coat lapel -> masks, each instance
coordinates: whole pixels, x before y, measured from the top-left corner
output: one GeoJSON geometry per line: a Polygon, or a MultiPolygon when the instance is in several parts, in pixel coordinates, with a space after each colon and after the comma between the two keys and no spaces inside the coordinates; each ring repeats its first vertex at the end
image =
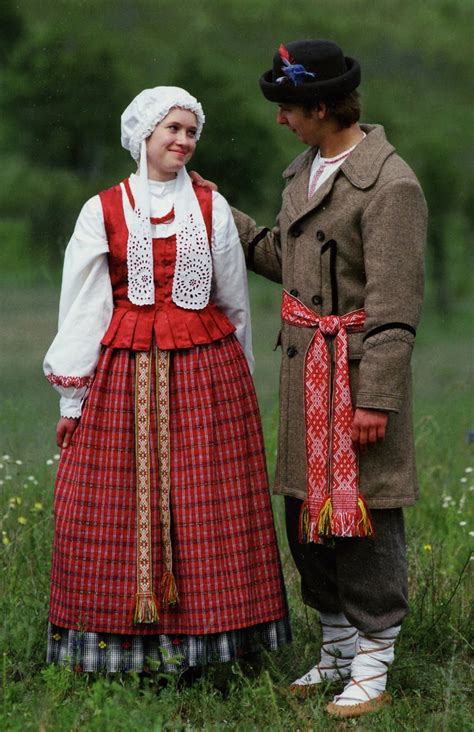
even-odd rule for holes
{"type": "Polygon", "coordinates": [[[284,171],[283,176],[289,180],[284,192],[285,200],[285,208],[291,222],[301,217],[301,211],[307,201],[307,195],[311,165],[316,153],[316,149],[310,149],[294,160],[292,164],[284,171]]]}
{"type": "Polygon", "coordinates": [[[291,225],[309,214],[322,203],[325,198],[331,191],[337,177],[343,173],[356,188],[367,188],[374,184],[387,157],[393,153],[395,148],[387,142],[383,128],[377,125],[360,125],[367,136],[355,149],[342,165],[316,192],[309,201],[307,197],[311,165],[317,150],[313,148],[306,151],[295,159],[288,168],[284,171],[283,176],[289,180],[285,193],[286,209],[291,225]]]}
{"type": "Polygon", "coordinates": [[[290,175],[294,176],[290,181],[285,191],[285,201],[288,205],[287,210],[288,215],[292,224],[304,217],[320,205],[323,200],[331,190],[337,174],[330,177],[315,193],[308,201],[308,191],[311,165],[317,150],[315,148],[307,152],[306,158],[294,173],[290,170],[292,166],[284,172],[290,171],[290,175]]]}
{"type": "Polygon", "coordinates": [[[300,213],[300,217],[305,216],[319,206],[326,196],[328,195],[332,188],[339,171],[336,171],[336,173],[332,175],[320,186],[312,197],[308,201],[307,196],[307,187],[306,190],[306,202],[300,213]]]}

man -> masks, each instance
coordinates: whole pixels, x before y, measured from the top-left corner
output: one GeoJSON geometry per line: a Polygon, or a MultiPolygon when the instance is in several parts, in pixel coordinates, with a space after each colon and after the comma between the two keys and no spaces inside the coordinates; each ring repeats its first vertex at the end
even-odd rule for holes
{"type": "Polygon", "coordinates": [[[390,703],[386,679],[400,625],[408,611],[403,506],[414,504],[417,496],[411,411],[410,357],[421,310],[423,287],[423,258],[427,213],[423,193],[411,169],[397,156],[380,126],[359,124],[360,65],[329,40],[305,40],[282,45],[274,56],[272,69],[259,80],[264,97],[278,105],[277,122],[286,126],[308,147],[283,173],[286,183],[276,227],[270,231],[235,209],[234,215],[250,269],[283,285],[279,441],[275,492],[285,495],[287,531],[291,552],[301,576],[303,601],[319,611],[322,628],[322,647],[318,662],[289,688],[303,698],[327,681],[346,681],[343,691],[326,707],[331,716],[356,717],[390,703]]]}

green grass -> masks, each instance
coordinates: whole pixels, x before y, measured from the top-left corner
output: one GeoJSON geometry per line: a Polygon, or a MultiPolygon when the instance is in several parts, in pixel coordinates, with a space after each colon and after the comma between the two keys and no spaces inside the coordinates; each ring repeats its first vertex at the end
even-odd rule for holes
{"type": "MultiPolygon", "coordinates": [[[[332,730],[351,729],[386,731],[410,730],[467,732],[472,729],[470,661],[473,655],[472,600],[472,571],[474,472],[473,445],[466,442],[466,433],[472,427],[472,356],[466,336],[471,319],[468,304],[457,307],[447,323],[428,312],[416,343],[414,366],[417,451],[422,497],[416,507],[406,511],[411,597],[411,613],[404,624],[389,682],[395,704],[371,719],[341,723],[326,719],[324,709],[329,693],[301,704],[287,695],[286,686],[315,662],[319,637],[316,614],[301,604],[297,577],[284,536],[281,498],[273,500],[295,637],[293,645],[261,660],[260,665],[238,664],[216,669],[210,668],[192,685],[182,685],[173,678],[106,677],[78,675],[44,664],[52,519],[51,511],[55,466],[54,426],[57,415],[57,396],[41,375],[41,360],[55,329],[57,292],[49,285],[9,286],[2,288],[2,310],[0,366],[0,437],[1,596],[2,702],[0,706],[0,730],[156,731],[161,730],[332,730]]],[[[270,470],[275,456],[279,354],[272,351],[278,326],[279,289],[255,276],[251,282],[257,364],[255,376],[264,421],[270,470]]]]}

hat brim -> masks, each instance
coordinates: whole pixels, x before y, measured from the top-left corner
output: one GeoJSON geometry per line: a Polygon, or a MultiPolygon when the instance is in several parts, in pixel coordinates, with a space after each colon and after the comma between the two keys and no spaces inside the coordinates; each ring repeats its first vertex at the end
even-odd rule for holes
{"type": "Polygon", "coordinates": [[[262,75],[259,81],[262,92],[266,99],[272,102],[281,103],[303,104],[313,102],[319,99],[326,99],[335,98],[347,95],[359,86],[361,78],[360,66],[356,59],[349,57],[345,57],[347,71],[341,75],[330,79],[311,82],[305,82],[297,86],[290,81],[279,83],[273,81],[273,71],[269,70],[262,75]]]}

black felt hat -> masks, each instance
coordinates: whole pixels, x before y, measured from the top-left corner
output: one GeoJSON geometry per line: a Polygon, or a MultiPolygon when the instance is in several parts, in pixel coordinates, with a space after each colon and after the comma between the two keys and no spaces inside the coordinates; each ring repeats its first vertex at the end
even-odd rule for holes
{"type": "Polygon", "coordinates": [[[313,39],[292,42],[281,46],[274,56],[272,69],[263,74],[260,79],[260,86],[264,95],[269,101],[280,103],[304,104],[327,99],[342,97],[353,91],[360,83],[361,74],[359,63],[353,58],[344,56],[341,48],[335,43],[329,40],[313,39]]]}

